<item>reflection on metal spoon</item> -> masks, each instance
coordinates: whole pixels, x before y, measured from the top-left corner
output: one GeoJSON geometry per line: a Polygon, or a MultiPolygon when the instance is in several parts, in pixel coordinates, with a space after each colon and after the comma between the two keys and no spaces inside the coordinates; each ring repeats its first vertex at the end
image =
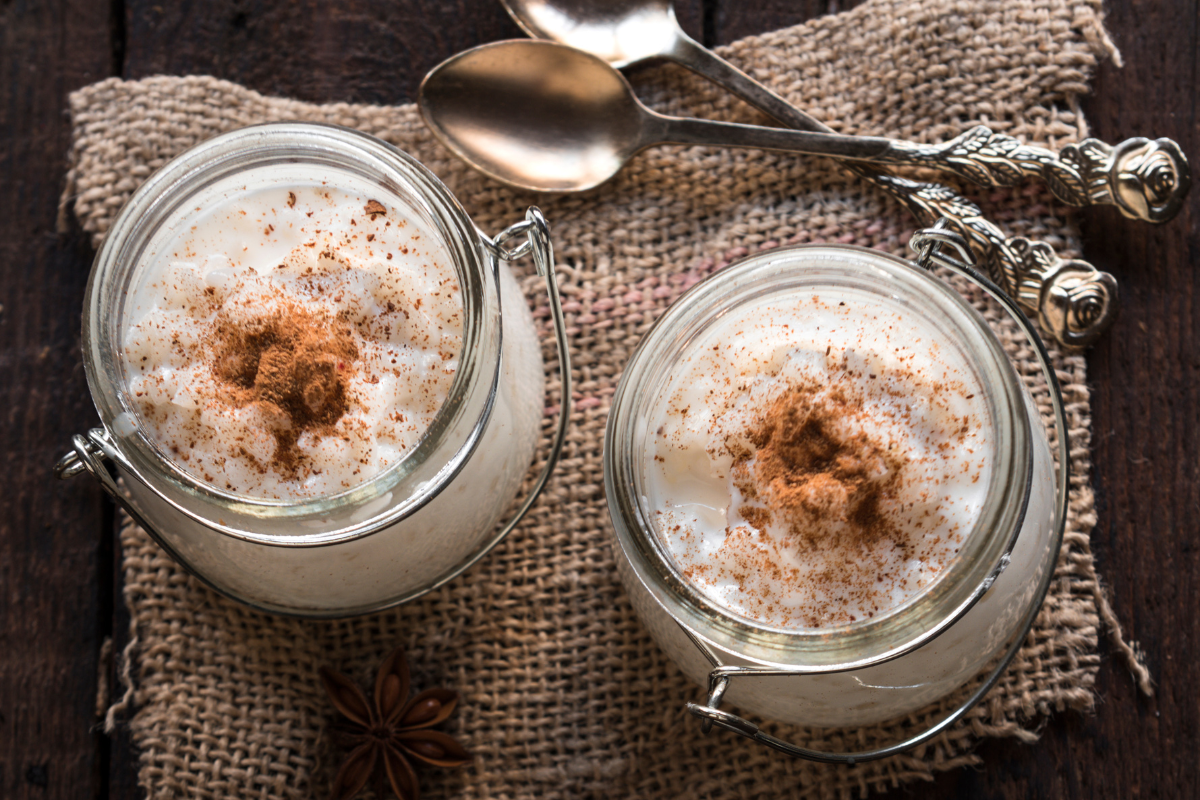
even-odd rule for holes
{"type": "Polygon", "coordinates": [[[440,140],[461,158],[497,180],[520,188],[544,191],[577,191],[591,188],[614,176],[629,159],[645,148],[665,143],[781,150],[859,160],[878,160],[894,149],[892,141],[877,137],[856,137],[664,116],[641,105],[622,75],[602,59],[572,48],[544,41],[523,40],[488,44],[460,53],[435,68],[420,85],[418,100],[423,117],[440,140]]]}

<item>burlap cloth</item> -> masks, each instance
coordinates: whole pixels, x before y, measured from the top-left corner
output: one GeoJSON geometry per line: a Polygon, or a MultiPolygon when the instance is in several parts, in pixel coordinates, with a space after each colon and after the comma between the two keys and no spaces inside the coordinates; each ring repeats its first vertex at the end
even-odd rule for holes
{"type": "MultiPolygon", "coordinates": [[[[640,626],[617,579],[602,485],[601,449],[606,412],[623,364],[643,333],[682,290],[747,253],[793,242],[844,242],[902,254],[914,223],[898,206],[825,160],[751,151],[657,148],[637,158],[613,183],[581,196],[541,197],[509,191],[469,170],[433,141],[413,106],[316,105],[272,98],[208,77],[159,77],[133,82],[106,80],[70,96],[75,139],[65,203],[97,243],[137,184],[172,157],[208,137],[251,123],[293,119],[339,123],[379,136],[418,157],[450,186],[482,229],[495,234],[538,202],[552,225],[571,335],[576,392],[570,437],[557,474],[527,520],[486,560],[440,591],[391,612],[344,621],[308,622],[262,615],[213,594],[177,567],[139,530],[127,525],[121,536],[132,639],[122,664],[128,688],[108,717],[128,726],[140,755],[140,781],[151,797],[297,798],[324,795],[341,753],[325,731],[333,713],[318,684],[317,667],[330,664],[367,683],[381,658],[399,642],[408,647],[417,689],[439,684],[459,689],[465,699],[450,728],[478,757],[461,771],[424,770],[421,780],[429,797],[843,797],[887,788],[977,760],[971,749],[984,736],[1032,740],[1039,716],[1056,709],[1091,709],[1101,619],[1115,625],[1098,585],[1087,536],[1095,521],[1089,474],[1089,402],[1082,356],[1055,354],[1072,436],[1072,512],[1053,584],[1033,632],[998,687],[951,732],[909,754],[849,769],[791,760],[725,733],[704,736],[682,705],[702,695],[660,652],[640,626]]],[[[1086,135],[1077,105],[1099,58],[1113,54],[1101,25],[1099,3],[1061,0],[875,0],[852,11],[736,43],[723,52],[799,106],[843,133],[870,132],[932,142],[980,122],[1029,141],[1059,147],[1086,135]]],[[[1047,240],[1065,255],[1078,255],[1077,228],[1043,189],[1034,186],[978,197],[991,217],[1013,234],[1047,240]]],[[[653,105],[680,114],[755,121],[760,117],[702,80],[666,66],[638,75],[639,91],[653,105]]],[[[912,732],[942,710],[937,707],[879,728],[845,731],[770,730],[787,738],[833,749],[864,748],[912,732]]],[[[1049,405],[1031,353],[988,308],[1044,412],[1049,405]]],[[[548,317],[537,279],[524,266],[524,285],[549,341],[548,317]]],[[[551,393],[557,390],[552,349],[546,348],[551,393]]]]}

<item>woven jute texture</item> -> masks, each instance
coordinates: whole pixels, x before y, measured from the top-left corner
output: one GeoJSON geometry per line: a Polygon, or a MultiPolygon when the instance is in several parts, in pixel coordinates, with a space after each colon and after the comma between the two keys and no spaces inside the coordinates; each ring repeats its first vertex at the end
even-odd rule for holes
{"type": "MultiPolygon", "coordinates": [[[[1070,518],[1053,585],[1032,633],[998,687],[953,730],[914,752],[858,767],[837,768],[792,760],[726,734],[703,735],[682,704],[702,696],[659,651],[638,623],[616,578],[611,530],[603,496],[601,450],[607,409],[623,365],[644,332],[681,291],[748,253],[796,242],[842,242],[903,254],[914,223],[897,205],[826,161],[789,155],[693,148],[658,148],[641,155],[612,183],[584,195],[545,197],[510,191],[472,172],[433,141],[412,106],[315,105],[268,97],[209,77],[161,77],[132,82],[108,80],[71,95],[75,142],[64,204],[99,243],[124,200],[155,168],[208,137],[255,122],[301,120],[337,123],[376,135],[415,155],[449,185],[482,229],[495,234],[537,202],[551,222],[569,321],[576,393],[565,457],[548,489],[524,523],[480,565],[429,596],[387,613],[342,621],[308,622],[260,614],[213,594],[173,563],[137,528],[123,530],[124,595],[133,619],[124,668],[130,689],[110,717],[129,726],[140,757],[140,780],[150,797],[298,798],[324,795],[341,752],[325,731],[334,714],[317,682],[317,667],[331,664],[368,685],[374,667],[397,643],[408,647],[416,687],[450,686],[464,696],[450,728],[477,756],[464,770],[422,772],[426,797],[857,797],[978,760],[971,749],[983,737],[1032,738],[1040,716],[1055,710],[1091,708],[1103,603],[1087,539],[1095,520],[1089,478],[1089,405],[1082,357],[1054,354],[1070,420],[1072,492],[1070,518]]],[[[1077,105],[1098,59],[1110,54],[1097,3],[1059,0],[876,0],[844,14],[738,42],[723,52],[805,110],[845,133],[868,132],[933,142],[981,122],[1031,142],[1060,147],[1086,134],[1077,105]]],[[[1078,255],[1077,229],[1040,188],[976,196],[1008,233],[1047,240],[1065,255],[1078,255]]],[[[759,116],[700,79],[665,66],[636,76],[640,94],[657,108],[686,115],[758,122],[759,116]]],[[[834,732],[768,726],[785,738],[837,750],[875,746],[917,730],[944,710],[945,704],[877,728],[834,732]]],[[[996,311],[977,301],[998,330],[1045,414],[1048,396],[1030,350],[996,311]]],[[[550,322],[537,278],[527,264],[517,268],[548,342],[550,322]]],[[[546,347],[549,392],[557,391],[552,348],[546,347]]]]}

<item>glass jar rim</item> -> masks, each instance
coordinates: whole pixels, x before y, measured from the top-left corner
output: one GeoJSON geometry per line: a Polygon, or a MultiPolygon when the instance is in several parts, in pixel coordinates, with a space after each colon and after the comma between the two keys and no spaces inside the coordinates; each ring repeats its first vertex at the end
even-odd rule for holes
{"type": "Polygon", "coordinates": [[[489,311],[488,293],[499,291],[483,239],[458,201],[433,173],[405,152],[363,132],[324,123],[284,122],[244,127],[206,140],[174,158],[147,179],[129,199],[110,228],[93,264],[84,306],[84,364],[93,399],[122,465],[154,490],[159,497],[199,523],[232,536],[268,544],[317,546],[364,536],[389,525],[423,507],[456,476],[477,445],[492,409],[499,375],[499,319],[489,311]],[[118,362],[120,313],[112,320],[104,305],[113,291],[132,279],[145,247],[185,200],[212,183],[247,170],[276,163],[306,163],[357,172],[426,216],[439,236],[458,273],[463,296],[463,342],[458,367],[447,397],[417,444],[385,470],[348,489],[312,498],[279,500],[226,492],[183,470],[142,433],[140,425],[120,436],[119,415],[133,411],[124,405],[124,374],[116,381],[110,373],[118,362]],[[350,507],[367,511],[352,524],[331,528],[321,522],[337,510],[350,507]],[[278,535],[253,529],[268,520],[313,528],[299,535],[278,535]],[[472,388],[482,380],[490,387],[480,414],[465,420],[472,388]],[[413,484],[403,501],[389,506],[394,491],[406,481],[413,484]],[[427,461],[433,453],[454,448],[435,470],[427,461]],[[183,493],[207,514],[173,498],[172,493],[183,493]],[[497,341],[493,359],[481,350],[483,343],[497,341]],[[230,518],[251,527],[228,523],[230,518]]]}
{"type": "Polygon", "coordinates": [[[643,338],[628,363],[614,397],[606,432],[604,461],[606,493],[618,543],[639,581],[685,630],[718,648],[756,663],[817,673],[857,668],[897,657],[932,639],[960,618],[986,589],[1021,528],[1032,478],[1032,431],[1019,380],[1000,343],[985,321],[953,288],[911,263],[880,251],[845,245],[791,245],[751,256],[698,283],[671,306],[643,338]],[[923,302],[908,307],[946,316],[989,395],[997,448],[987,501],[961,550],[937,582],[908,601],[870,619],[822,629],[786,629],[755,622],[718,605],[680,575],[650,520],[639,485],[641,464],[637,414],[657,393],[654,381],[666,367],[661,363],[680,353],[720,315],[737,306],[823,273],[852,282],[883,281],[895,297],[918,298],[923,302]]]}

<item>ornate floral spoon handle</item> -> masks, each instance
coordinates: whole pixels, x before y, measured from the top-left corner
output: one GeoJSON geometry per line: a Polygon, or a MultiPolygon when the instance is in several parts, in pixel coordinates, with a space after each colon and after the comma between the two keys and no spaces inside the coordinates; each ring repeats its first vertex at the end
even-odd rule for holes
{"type": "MultiPolygon", "coordinates": [[[[1043,179],[1062,202],[1076,206],[1112,203],[1127,217],[1160,223],[1176,216],[1191,185],[1190,167],[1179,145],[1169,139],[1132,138],[1113,147],[1093,138],[1065,148],[1059,153],[1037,146],[1024,145],[1012,137],[978,126],[945,143],[929,146],[894,140],[884,154],[872,157],[872,161],[903,167],[922,167],[948,171],[972,182],[987,186],[1011,186],[1032,178],[1043,179]]],[[[794,106],[720,56],[680,32],[671,50],[661,54],[699,73],[791,128],[832,133],[830,128],[794,106]]]]}
{"type": "Polygon", "coordinates": [[[1169,139],[1132,138],[1113,146],[1092,138],[1066,147],[1057,153],[1047,148],[1023,144],[1010,136],[994,132],[986,126],[977,126],[943,144],[923,145],[898,140],[875,162],[904,167],[924,167],[947,171],[974,183],[986,186],[1013,186],[1032,178],[1042,179],[1061,202],[1075,206],[1114,204],[1126,217],[1157,223],[1168,221],[1179,212],[1191,184],[1189,164],[1178,144],[1169,139]]]}
{"type": "MultiPolygon", "coordinates": [[[[980,209],[947,186],[895,176],[862,163],[838,161],[844,168],[892,194],[926,225],[944,217],[956,231],[968,239],[980,264],[986,268],[993,280],[1033,316],[1037,317],[1044,331],[1067,347],[1082,347],[1093,343],[1114,320],[1118,306],[1116,279],[1081,260],[1061,260],[1049,245],[1019,237],[1009,239],[1000,229],[981,215],[980,209]]],[[[794,106],[721,57],[683,35],[669,57],[742,98],[786,126],[802,130],[831,132],[830,128],[794,106]]],[[[993,168],[987,175],[1003,175],[1017,183],[1027,175],[1018,165],[1004,171],[986,149],[976,146],[974,159],[967,157],[972,147],[959,141],[982,130],[995,137],[989,129],[977,128],[942,147],[951,149],[956,172],[968,173],[967,164],[990,164],[993,168]]],[[[1148,151],[1137,156],[1124,144],[1112,166],[1125,170],[1162,163],[1160,157],[1148,151]]],[[[1173,141],[1161,147],[1156,152],[1176,153],[1180,179],[1173,188],[1178,197],[1186,193],[1190,180],[1186,161],[1173,141]]],[[[897,150],[918,165],[927,167],[936,154],[925,148],[913,145],[897,150]]],[[[1055,163],[1064,162],[1043,148],[1023,148],[1015,164],[1034,162],[1037,152],[1048,154],[1055,163]]],[[[1075,147],[1082,159],[1097,158],[1102,143],[1089,140],[1075,147]]],[[[1167,183],[1164,177],[1154,172],[1153,186],[1167,183]]],[[[1088,188],[1098,193],[1111,184],[1088,188]]],[[[1046,167],[1038,166],[1038,175],[1047,174],[1046,167]]],[[[1115,185],[1129,187],[1129,180],[1115,185]]]]}
{"type": "Polygon", "coordinates": [[[1117,282],[1109,273],[1100,271],[1084,260],[1061,260],[1050,245],[1022,237],[1009,238],[995,225],[982,216],[979,208],[948,187],[940,184],[920,182],[843,162],[843,166],[880,186],[898,199],[919,219],[945,218],[952,228],[968,240],[980,264],[986,268],[991,278],[1028,312],[1037,317],[1043,331],[1067,347],[1077,348],[1090,345],[1106,330],[1116,316],[1118,305],[1117,282]]]}

